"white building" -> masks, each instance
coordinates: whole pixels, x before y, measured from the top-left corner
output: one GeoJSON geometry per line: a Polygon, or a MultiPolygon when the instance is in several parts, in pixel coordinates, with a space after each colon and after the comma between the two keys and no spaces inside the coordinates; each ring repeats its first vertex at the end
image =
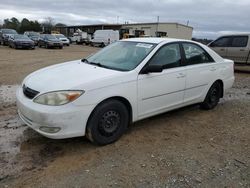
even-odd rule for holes
{"type": "Polygon", "coordinates": [[[123,24],[121,28],[122,29],[124,33],[130,33],[128,34],[133,35],[136,37],[143,36],[143,35],[147,36],[156,37],[168,37],[172,38],[189,39],[189,41],[192,37],[193,27],[177,23],[166,23],[160,22],[158,23],[143,23],[127,24],[123,24]]]}

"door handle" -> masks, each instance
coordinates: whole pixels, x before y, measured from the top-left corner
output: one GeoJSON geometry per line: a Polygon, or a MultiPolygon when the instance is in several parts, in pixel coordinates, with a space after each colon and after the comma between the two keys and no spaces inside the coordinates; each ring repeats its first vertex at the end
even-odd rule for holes
{"type": "Polygon", "coordinates": [[[214,67],[212,67],[208,70],[212,71],[216,71],[216,68],[214,67]]]}
{"type": "Polygon", "coordinates": [[[184,78],[186,75],[183,73],[178,73],[177,78],[184,78]]]}
{"type": "Polygon", "coordinates": [[[240,51],[246,51],[244,49],[240,49],[240,51]]]}
{"type": "Polygon", "coordinates": [[[225,51],[225,49],[220,49],[220,51],[225,51]]]}

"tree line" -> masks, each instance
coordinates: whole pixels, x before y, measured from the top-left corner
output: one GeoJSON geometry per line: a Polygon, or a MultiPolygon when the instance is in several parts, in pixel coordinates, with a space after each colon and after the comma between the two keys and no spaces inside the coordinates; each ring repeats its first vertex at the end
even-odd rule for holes
{"type": "Polygon", "coordinates": [[[55,24],[54,19],[50,17],[45,18],[43,22],[41,22],[41,23],[36,20],[30,20],[26,18],[23,18],[20,22],[17,18],[13,17],[9,19],[9,18],[3,20],[3,24],[1,26],[0,24],[0,28],[5,28],[14,29],[19,33],[24,33],[25,31],[29,31],[42,32],[49,33],[57,26],[66,26],[65,24],[59,23],[55,24]]]}

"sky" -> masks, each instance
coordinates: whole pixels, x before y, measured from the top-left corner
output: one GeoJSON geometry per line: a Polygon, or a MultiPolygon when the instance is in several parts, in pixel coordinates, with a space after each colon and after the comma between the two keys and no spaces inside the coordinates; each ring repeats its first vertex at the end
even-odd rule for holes
{"type": "Polygon", "coordinates": [[[55,23],[64,23],[68,25],[81,25],[88,24],[111,23],[124,23],[126,20],[130,23],[147,22],[156,22],[159,15],[159,22],[177,22],[183,24],[188,24],[194,28],[193,37],[213,39],[221,35],[236,32],[250,32],[250,0],[174,0],[134,0],[130,1],[126,0],[6,0],[0,0],[0,24],[3,24],[3,19],[8,18],[15,17],[19,19],[25,18],[42,21],[47,17],[52,17],[55,23]]]}

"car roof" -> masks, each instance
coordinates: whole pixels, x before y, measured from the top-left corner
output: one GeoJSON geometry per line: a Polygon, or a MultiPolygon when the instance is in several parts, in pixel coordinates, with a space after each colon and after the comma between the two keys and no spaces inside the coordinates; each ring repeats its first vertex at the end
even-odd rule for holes
{"type": "Polygon", "coordinates": [[[218,38],[229,36],[250,36],[250,33],[248,32],[241,32],[239,33],[234,33],[222,35],[218,38]]]}
{"type": "Polygon", "coordinates": [[[184,41],[193,42],[193,41],[181,39],[171,38],[161,38],[153,37],[150,37],[146,38],[135,38],[123,39],[122,41],[140,42],[149,43],[158,44],[162,42],[167,42],[165,43],[173,42],[184,41]]]}

